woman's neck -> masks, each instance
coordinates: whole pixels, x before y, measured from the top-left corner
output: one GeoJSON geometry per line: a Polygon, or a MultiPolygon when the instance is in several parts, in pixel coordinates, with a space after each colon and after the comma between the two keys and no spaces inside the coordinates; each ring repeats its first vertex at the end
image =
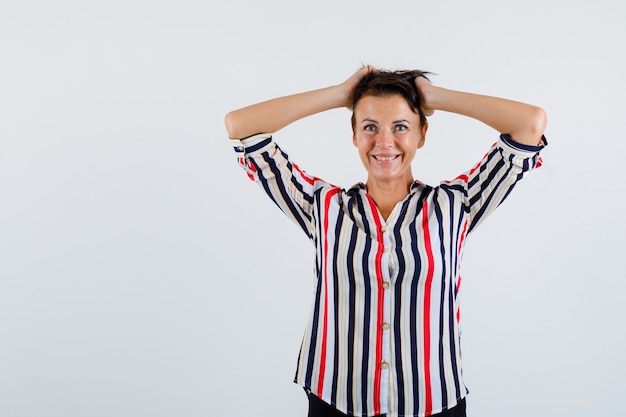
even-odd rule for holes
{"type": "Polygon", "coordinates": [[[397,203],[403,200],[409,193],[411,185],[414,181],[413,179],[405,180],[401,182],[397,181],[389,182],[371,181],[369,178],[366,184],[365,184],[367,192],[374,201],[378,209],[385,221],[387,220],[397,203]]]}

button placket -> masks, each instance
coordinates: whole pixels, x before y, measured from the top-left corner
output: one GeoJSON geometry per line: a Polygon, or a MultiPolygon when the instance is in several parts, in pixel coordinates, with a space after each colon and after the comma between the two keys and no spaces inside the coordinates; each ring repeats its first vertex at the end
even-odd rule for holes
{"type": "Polygon", "coordinates": [[[382,225],[379,229],[381,235],[382,255],[382,281],[380,289],[383,293],[383,315],[382,320],[379,324],[382,338],[382,356],[378,365],[384,375],[381,382],[381,396],[385,398],[388,394],[389,386],[388,387],[389,375],[393,373],[391,367],[391,347],[392,343],[391,336],[391,323],[392,294],[389,290],[391,287],[391,281],[390,266],[393,261],[393,248],[391,230],[386,225],[382,225]]]}

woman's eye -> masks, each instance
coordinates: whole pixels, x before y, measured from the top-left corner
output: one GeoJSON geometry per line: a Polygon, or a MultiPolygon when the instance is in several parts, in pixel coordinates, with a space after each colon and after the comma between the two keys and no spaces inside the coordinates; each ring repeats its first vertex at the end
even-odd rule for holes
{"type": "Polygon", "coordinates": [[[403,131],[407,130],[407,126],[403,125],[396,125],[395,128],[396,131],[403,131]]]}
{"type": "Polygon", "coordinates": [[[364,128],[365,131],[368,132],[372,132],[376,131],[376,126],[374,125],[366,125],[364,128]]]}

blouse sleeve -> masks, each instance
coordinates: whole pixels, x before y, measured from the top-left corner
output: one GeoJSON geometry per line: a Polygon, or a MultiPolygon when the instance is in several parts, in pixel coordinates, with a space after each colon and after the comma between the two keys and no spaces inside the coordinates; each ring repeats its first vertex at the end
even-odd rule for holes
{"type": "Polygon", "coordinates": [[[477,226],[494,210],[504,201],[515,186],[530,170],[540,167],[543,162],[539,153],[548,143],[544,135],[539,146],[530,146],[517,143],[508,134],[502,134],[500,138],[474,167],[452,181],[446,182],[446,186],[462,192],[465,208],[469,215],[469,233],[477,226]]]}
{"type": "Polygon", "coordinates": [[[259,134],[243,139],[231,139],[239,164],[246,172],[249,178],[257,183],[277,206],[303,230],[311,240],[313,236],[314,224],[313,215],[315,195],[318,190],[328,184],[317,178],[308,175],[289,159],[288,155],[280,149],[269,134],[259,134]]]}

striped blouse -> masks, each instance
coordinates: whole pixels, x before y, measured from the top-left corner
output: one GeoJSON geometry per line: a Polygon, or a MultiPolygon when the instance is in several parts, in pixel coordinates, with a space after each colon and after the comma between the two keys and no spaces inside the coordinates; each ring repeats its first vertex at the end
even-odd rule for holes
{"type": "Polygon", "coordinates": [[[417,181],[413,183],[407,196],[398,203],[385,222],[362,182],[346,190],[304,173],[273,140],[271,135],[260,134],[241,140],[232,140],[239,163],[251,179],[257,182],[280,209],[298,225],[315,246],[316,289],[314,302],[298,358],[295,382],[344,413],[353,416],[371,416],[385,413],[389,416],[428,416],[454,407],[468,392],[463,381],[461,363],[459,309],[460,264],[466,237],[501,203],[526,172],[541,165],[540,151],[547,143],[543,137],[540,147],[523,146],[504,134],[476,166],[451,181],[432,187],[417,181]]]}

